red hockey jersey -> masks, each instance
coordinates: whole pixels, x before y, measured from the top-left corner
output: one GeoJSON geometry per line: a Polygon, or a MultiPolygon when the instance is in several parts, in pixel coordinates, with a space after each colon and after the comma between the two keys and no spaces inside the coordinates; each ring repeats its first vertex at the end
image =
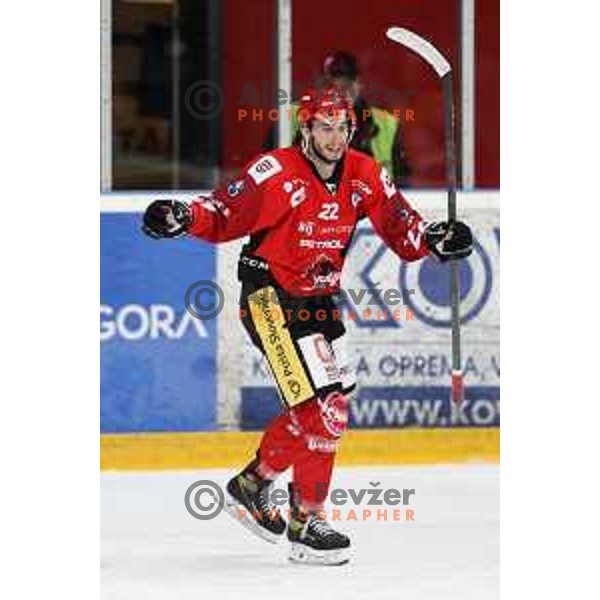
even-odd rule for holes
{"type": "Polygon", "coordinates": [[[190,234],[212,242],[222,242],[252,235],[251,254],[266,261],[277,283],[290,294],[300,296],[323,295],[335,292],[339,287],[344,260],[358,220],[366,215],[386,244],[404,260],[416,260],[429,254],[424,237],[422,219],[395,187],[386,170],[368,155],[349,149],[331,181],[323,181],[298,147],[289,147],[264,154],[252,161],[234,181],[216,190],[209,197],[201,197],[192,204],[193,222],[189,230],[190,234]]]}

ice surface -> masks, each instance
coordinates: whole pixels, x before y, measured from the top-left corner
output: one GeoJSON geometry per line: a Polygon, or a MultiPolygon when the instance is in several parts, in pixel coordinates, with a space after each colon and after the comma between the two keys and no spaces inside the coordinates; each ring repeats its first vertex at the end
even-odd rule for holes
{"type": "MultiPolygon", "coordinates": [[[[389,521],[344,521],[334,525],[351,536],[354,548],[351,564],[338,567],[316,567],[288,563],[286,542],[276,546],[260,540],[223,512],[213,520],[203,521],[192,518],[184,506],[184,494],[190,483],[200,479],[212,479],[223,486],[232,473],[220,470],[144,473],[104,473],[101,477],[101,579],[103,600],[199,600],[203,598],[309,600],[320,598],[349,600],[361,598],[426,600],[433,599],[485,600],[499,597],[499,469],[495,466],[470,466],[346,468],[336,470],[333,487],[372,488],[369,482],[381,482],[380,488],[414,488],[417,492],[410,497],[410,507],[414,510],[415,522],[391,521],[392,506],[388,506],[389,521]]],[[[366,498],[361,506],[350,504],[342,509],[342,518],[353,508],[359,516],[366,507],[366,498]]]]}

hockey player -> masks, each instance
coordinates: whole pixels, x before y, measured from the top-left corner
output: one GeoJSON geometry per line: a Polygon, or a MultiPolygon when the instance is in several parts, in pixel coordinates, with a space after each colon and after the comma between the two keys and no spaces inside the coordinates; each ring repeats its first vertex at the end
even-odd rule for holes
{"type": "Polygon", "coordinates": [[[226,509],[235,514],[240,506],[249,517],[243,523],[267,541],[278,541],[287,532],[292,560],[321,564],[340,564],[348,560],[350,540],[322,518],[321,510],[327,497],[336,451],[348,421],[348,405],[356,384],[345,342],[346,331],[333,297],[340,284],[340,273],[358,220],[366,216],[386,244],[405,261],[414,261],[434,253],[441,261],[469,256],[472,242],[469,227],[460,222],[426,224],[397,189],[385,169],[372,158],[349,147],[356,123],[350,95],[331,86],[303,95],[300,111],[302,144],[269,152],[253,160],[233,182],[189,204],[173,200],[155,200],[144,213],[144,231],[154,238],[175,238],[186,234],[217,243],[250,236],[239,258],[238,274],[241,284],[240,310],[242,322],[253,343],[267,360],[285,409],[266,427],[254,460],[228,483],[226,509]],[[292,467],[290,523],[273,511],[268,494],[276,477],[292,467]]]}

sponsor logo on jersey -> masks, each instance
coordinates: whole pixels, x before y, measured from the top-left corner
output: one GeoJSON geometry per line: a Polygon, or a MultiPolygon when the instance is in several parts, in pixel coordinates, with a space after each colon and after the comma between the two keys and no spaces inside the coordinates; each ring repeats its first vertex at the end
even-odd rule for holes
{"type": "Polygon", "coordinates": [[[347,234],[351,233],[354,229],[356,225],[333,225],[331,226],[324,226],[320,227],[319,232],[325,234],[347,234]]]}
{"type": "Polygon", "coordinates": [[[294,208],[301,204],[301,203],[307,199],[306,188],[303,186],[297,190],[291,195],[290,200],[291,207],[294,208]]]}
{"type": "Polygon", "coordinates": [[[335,288],[339,286],[341,275],[339,271],[327,256],[321,253],[317,258],[308,268],[305,273],[305,277],[311,281],[312,283],[309,289],[335,288]]]}
{"type": "Polygon", "coordinates": [[[412,223],[414,219],[414,215],[411,215],[409,211],[405,208],[401,208],[398,212],[399,216],[402,220],[409,221],[407,222],[412,223]]]}
{"type": "Polygon", "coordinates": [[[342,249],[346,246],[343,242],[337,239],[325,240],[301,239],[299,245],[301,247],[312,249],[342,249]]]}
{"type": "Polygon", "coordinates": [[[283,167],[275,157],[271,156],[265,156],[260,159],[253,165],[249,168],[248,173],[257,185],[259,185],[274,175],[282,171],[283,167]]]}
{"type": "Polygon", "coordinates": [[[315,227],[315,223],[310,221],[310,222],[301,221],[298,225],[297,230],[300,234],[301,233],[308,235],[312,235],[315,227]]]}
{"type": "Polygon", "coordinates": [[[300,178],[294,178],[284,182],[282,186],[283,191],[291,194],[290,202],[293,209],[307,199],[306,181],[300,178]]]}
{"type": "Polygon", "coordinates": [[[355,225],[323,225],[317,222],[311,221],[299,221],[296,232],[310,236],[314,234],[312,233],[330,235],[347,235],[352,233],[355,228],[355,225]]]}
{"type": "Polygon", "coordinates": [[[386,196],[389,198],[393,197],[397,192],[394,184],[389,174],[386,169],[382,166],[380,177],[386,196]]]}
{"type": "Polygon", "coordinates": [[[412,228],[407,231],[407,238],[416,250],[420,250],[421,242],[423,240],[423,236],[425,228],[424,222],[419,222],[416,229],[412,228]]]}
{"type": "Polygon", "coordinates": [[[227,217],[228,217],[230,213],[230,209],[225,205],[225,203],[214,196],[209,196],[211,197],[204,198],[200,200],[200,203],[203,208],[212,212],[220,213],[227,217]]]}
{"type": "Polygon", "coordinates": [[[360,180],[353,179],[350,183],[352,188],[366,195],[372,195],[373,192],[370,186],[369,186],[364,182],[360,180]]]}
{"type": "Polygon", "coordinates": [[[233,198],[239,195],[243,191],[245,184],[243,180],[238,180],[230,183],[227,189],[227,192],[230,197],[233,198]]]}

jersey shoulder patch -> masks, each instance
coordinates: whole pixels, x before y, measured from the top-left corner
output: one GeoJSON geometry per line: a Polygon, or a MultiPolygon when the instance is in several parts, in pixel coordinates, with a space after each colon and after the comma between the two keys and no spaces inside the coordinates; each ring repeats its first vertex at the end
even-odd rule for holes
{"type": "Polygon", "coordinates": [[[270,178],[283,170],[281,163],[272,155],[267,155],[259,158],[248,170],[248,174],[254,181],[256,185],[259,185],[270,178]]]}

